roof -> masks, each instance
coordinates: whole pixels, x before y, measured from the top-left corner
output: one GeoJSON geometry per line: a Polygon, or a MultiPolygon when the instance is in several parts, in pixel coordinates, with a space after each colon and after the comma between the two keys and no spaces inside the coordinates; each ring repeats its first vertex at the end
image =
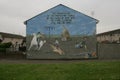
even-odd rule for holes
{"type": "Polygon", "coordinates": [[[25,26],[27,22],[28,21],[38,16],[43,14],[48,11],[56,7],[61,6],[67,7],[67,8],[79,13],[91,18],[97,21],[95,22],[98,23],[100,21],[96,19],[87,15],[80,12],[71,8],[66,6],[62,4],[60,4],[56,6],[45,11],[29,19],[24,22],[25,26]]]}
{"type": "Polygon", "coordinates": [[[120,29],[116,29],[116,30],[109,31],[97,34],[97,36],[108,34],[116,32],[120,34],[120,29]]]}
{"type": "Polygon", "coordinates": [[[12,38],[23,39],[24,37],[20,35],[8,33],[0,32],[0,35],[4,38],[12,38]]]}

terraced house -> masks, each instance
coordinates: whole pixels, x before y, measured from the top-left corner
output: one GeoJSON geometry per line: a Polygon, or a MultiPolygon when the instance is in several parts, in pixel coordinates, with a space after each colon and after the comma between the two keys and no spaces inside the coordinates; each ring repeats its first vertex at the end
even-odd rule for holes
{"type": "Polygon", "coordinates": [[[21,44],[24,38],[24,37],[20,35],[12,34],[8,33],[0,32],[0,37],[1,43],[3,43],[12,42],[13,46],[16,42],[19,44],[21,44]]]}
{"type": "Polygon", "coordinates": [[[120,43],[120,29],[116,29],[116,30],[109,31],[107,32],[101,33],[97,35],[97,41],[101,43],[103,42],[104,44],[104,42],[107,43],[120,43]]]}

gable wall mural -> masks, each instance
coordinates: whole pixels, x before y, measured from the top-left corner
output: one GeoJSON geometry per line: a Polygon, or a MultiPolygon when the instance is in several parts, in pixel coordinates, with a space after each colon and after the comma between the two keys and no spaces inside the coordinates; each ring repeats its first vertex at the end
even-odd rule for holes
{"type": "Polygon", "coordinates": [[[30,19],[25,22],[27,29],[26,27],[27,41],[27,58],[32,59],[78,59],[91,58],[95,58],[97,57],[96,44],[96,25],[98,21],[98,20],[95,19],[84,14],[74,10],[61,4],[59,5],[58,5],[30,19]]]}

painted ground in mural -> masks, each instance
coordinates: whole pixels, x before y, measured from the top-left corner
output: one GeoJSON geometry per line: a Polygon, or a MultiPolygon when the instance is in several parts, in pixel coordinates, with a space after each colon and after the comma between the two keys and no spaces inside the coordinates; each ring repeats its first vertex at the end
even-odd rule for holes
{"type": "MultiPolygon", "coordinates": [[[[42,40],[44,41],[39,43],[44,43],[43,44],[41,48],[39,46],[39,49],[37,45],[34,45],[30,47],[30,43],[32,40],[34,36],[30,36],[26,38],[28,39],[26,40],[30,40],[26,43],[29,45],[28,48],[28,53],[31,53],[27,55],[32,58],[34,55],[34,57],[39,59],[50,58],[54,59],[55,58],[65,58],[63,59],[67,58],[65,59],[73,58],[77,59],[78,58],[93,58],[97,57],[96,52],[96,46],[95,42],[96,42],[95,36],[85,36],[79,37],[77,36],[69,37],[69,39],[65,41],[64,40],[63,42],[61,37],[44,37],[42,40]]],[[[40,46],[42,44],[38,45],[40,46]]]]}

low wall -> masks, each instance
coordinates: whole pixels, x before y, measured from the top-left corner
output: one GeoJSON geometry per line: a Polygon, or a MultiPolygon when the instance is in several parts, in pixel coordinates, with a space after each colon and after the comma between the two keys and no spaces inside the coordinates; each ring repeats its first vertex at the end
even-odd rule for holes
{"type": "Polygon", "coordinates": [[[120,59],[120,44],[98,44],[98,59],[120,59]]]}

